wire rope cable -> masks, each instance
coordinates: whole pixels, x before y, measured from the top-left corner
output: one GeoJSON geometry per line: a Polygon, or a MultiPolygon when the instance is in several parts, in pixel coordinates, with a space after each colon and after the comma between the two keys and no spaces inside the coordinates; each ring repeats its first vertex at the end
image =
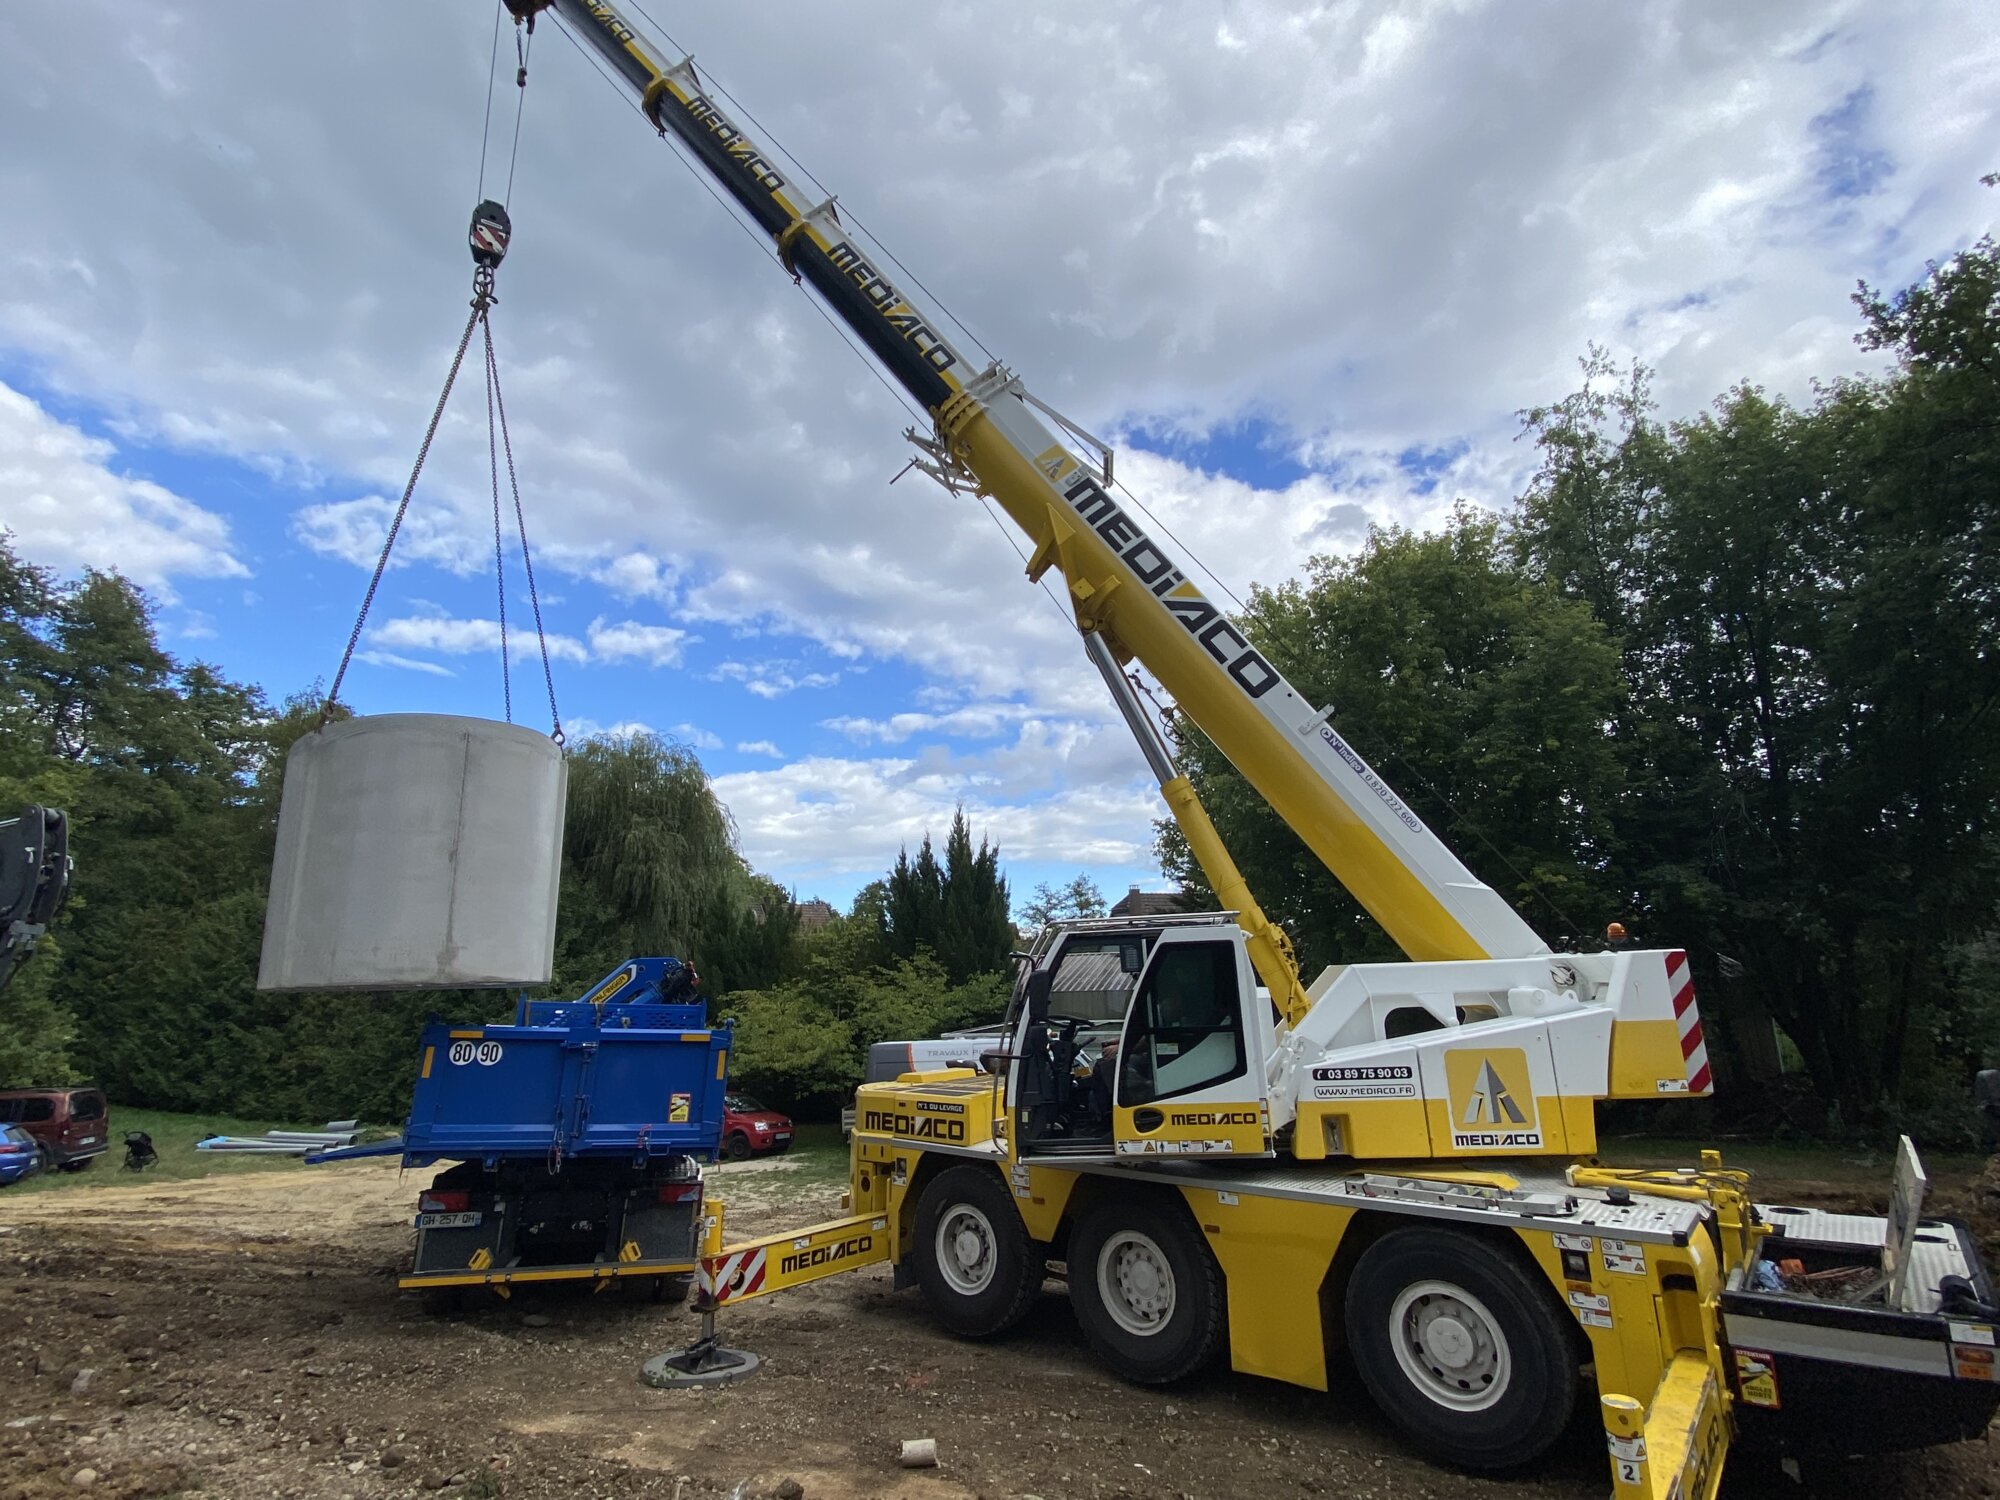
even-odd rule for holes
{"type": "Polygon", "coordinates": [[[484,185],[491,131],[491,114],[498,55],[497,47],[501,18],[504,12],[504,0],[495,0],[494,24],[489,53],[489,73],[481,137],[480,159],[475,197],[476,201],[485,199],[484,185]]]}
{"type": "Polygon", "coordinates": [[[551,737],[560,745],[567,740],[561,725],[547,639],[538,594],[505,406],[489,324],[487,328],[486,350],[493,400],[497,412],[500,443],[505,462],[530,602],[544,675],[552,726],[551,737]]]}
{"type": "Polygon", "coordinates": [[[484,336],[484,371],[495,565],[504,714],[507,722],[512,723],[511,690],[511,673],[507,622],[505,572],[498,466],[497,422],[495,412],[495,367],[490,320],[482,316],[480,320],[484,336]]]}
{"type": "Polygon", "coordinates": [[[332,685],[322,705],[320,723],[323,728],[338,698],[339,691],[358,644],[368,614],[389,562],[391,554],[410,505],[412,496],[438,430],[447,401],[455,383],[474,330],[485,314],[484,296],[475,296],[473,307],[458,344],[366,591],[332,685]]]}

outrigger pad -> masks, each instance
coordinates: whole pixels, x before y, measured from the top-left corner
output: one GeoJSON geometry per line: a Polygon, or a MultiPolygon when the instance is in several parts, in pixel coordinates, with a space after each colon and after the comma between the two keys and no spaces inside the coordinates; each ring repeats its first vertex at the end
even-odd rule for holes
{"type": "Polygon", "coordinates": [[[724,1383],[753,1374],[760,1366],[760,1358],[753,1353],[724,1347],[711,1337],[701,1339],[684,1349],[663,1354],[648,1360],[642,1368],[641,1380],[650,1386],[667,1389],[724,1383]]]}

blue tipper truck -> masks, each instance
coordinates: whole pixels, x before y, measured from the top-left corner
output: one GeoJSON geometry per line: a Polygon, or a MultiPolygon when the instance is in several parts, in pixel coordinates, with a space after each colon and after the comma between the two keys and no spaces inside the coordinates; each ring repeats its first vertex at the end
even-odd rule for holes
{"type": "Polygon", "coordinates": [[[690,968],[673,958],[634,958],[572,1001],[519,1001],[512,1025],[457,1026],[434,1022],[423,1031],[418,1076],[407,1126],[399,1138],[314,1155],[315,1163],[400,1153],[405,1168],[452,1164],[418,1197],[413,1267],[398,1283],[442,1307],[481,1287],[507,1297],[517,1285],[563,1281],[630,1282],[664,1301],[684,1298],[698,1261],[703,1195],[702,1164],[716,1158],[721,1135],[731,1032],[710,1026],[690,968]]]}

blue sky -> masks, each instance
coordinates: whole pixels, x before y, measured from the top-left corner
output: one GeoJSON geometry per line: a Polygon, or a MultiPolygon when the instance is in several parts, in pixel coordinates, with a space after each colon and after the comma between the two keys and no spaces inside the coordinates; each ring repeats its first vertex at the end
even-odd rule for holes
{"type": "MultiPolygon", "coordinates": [[[[1514,413],[1567,391],[1590,342],[1654,364],[1663,406],[1686,412],[1742,377],[1801,396],[1812,378],[1864,367],[1847,298],[1857,276],[1896,285],[1989,225],[1997,42],[1980,5],[1828,4],[1812,15],[1716,2],[1582,13],[1478,4],[1313,11],[1244,3],[1125,19],[1118,7],[908,8],[878,48],[847,48],[837,14],[804,4],[701,17],[703,64],[1044,397],[1117,443],[1125,483],[1233,591],[1294,576],[1311,552],[1352,550],[1372,524],[1433,525],[1459,497],[1504,506],[1532,467],[1514,413]],[[1037,58],[1091,58],[1088,103],[1037,58]]],[[[567,46],[536,51],[496,331],[563,716],[574,732],[644,725],[697,747],[760,869],[839,903],[961,804],[1004,851],[1018,894],[1087,869],[1107,892],[1161,883],[1149,849],[1159,803],[1066,625],[985,513],[901,470],[911,417],[567,46]]],[[[472,201],[490,31],[482,9],[363,0],[332,11],[87,0],[0,12],[0,139],[30,144],[0,160],[0,522],[35,561],[124,569],[159,599],[165,644],[282,696],[331,676],[465,309],[464,219],[472,201]]],[[[481,391],[462,385],[344,693],[361,711],[500,712],[481,391]]],[[[519,572],[508,583],[518,720],[546,717],[519,572]]]]}

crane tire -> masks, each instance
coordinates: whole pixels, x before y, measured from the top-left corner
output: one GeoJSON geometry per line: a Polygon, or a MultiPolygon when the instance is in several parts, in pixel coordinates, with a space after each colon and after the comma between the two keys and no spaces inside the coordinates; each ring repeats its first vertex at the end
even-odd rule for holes
{"type": "Polygon", "coordinates": [[[919,1284],[932,1315],[951,1333],[970,1340],[996,1337],[1017,1325],[1030,1309],[1046,1278],[1043,1249],[1031,1240],[1006,1186],[995,1170],[964,1164],[944,1170],[926,1186],[918,1203],[914,1253],[919,1284]]]}
{"type": "Polygon", "coordinates": [[[1119,1194],[1092,1206],[1073,1229],[1068,1248],[1068,1287],[1076,1319],[1092,1349],[1111,1372],[1137,1384],[1158,1385],[1182,1379],[1212,1360],[1224,1337],[1227,1299],[1220,1269],[1181,1201],[1119,1194]]]}
{"type": "Polygon", "coordinates": [[[1576,1409],[1583,1360],[1571,1314],[1532,1267],[1485,1237],[1444,1228],[1413,1227],[1393,1231],[1370,1245],[1355,1266],[1345,1297],[1345,1333],[1358,1374],[1383,1412],[1427,1454],[1464,1469],[1508,1471],[1536,1460],[1561,1437],[1576,1409]]]}

